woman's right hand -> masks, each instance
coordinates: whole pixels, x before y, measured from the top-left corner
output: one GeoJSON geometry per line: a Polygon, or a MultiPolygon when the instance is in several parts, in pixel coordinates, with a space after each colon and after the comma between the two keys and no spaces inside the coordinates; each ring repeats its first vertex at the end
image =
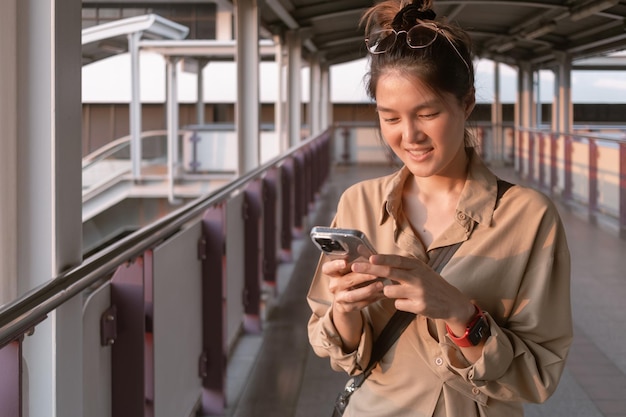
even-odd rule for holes
{"type": "Polygon", "coordinates": [[[342,339],[344,353],[352,352],[358,347],[363,325],[362,317],[360,311],[367,306],[383,298],[383,283],[375,276],[351,271],[344,260],[334,260],[325,263],[322,267],[322,272],[329,277],[329,290],[334,296],[332,311],[334,324],[342,339]]]}

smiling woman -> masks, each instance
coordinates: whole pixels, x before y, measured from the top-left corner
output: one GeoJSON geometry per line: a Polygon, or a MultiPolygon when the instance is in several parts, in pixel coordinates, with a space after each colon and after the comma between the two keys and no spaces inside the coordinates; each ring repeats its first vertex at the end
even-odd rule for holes
{"type": "Polygon", "coordinates": [[[437,20],[430,0],[386,0],[369,9],[364,16],[367,47],[370,53],[366,90],[375,103],[382,138],[404,165],[395,174],[358,183],[344,192],[331,226],[359,230],[367,236],[378,254],[347,266],[345,261],[322,256],[307,297],[312,313],[308,327],[310,343],[317,355],[329,358],[332,367],[355,377],[337,403],[336,413],[348,416],[522,416],[524,402],[543,402],[556,390],[573,336],[569,295],[570,263],[568,246],[558,212],[550,200],[538,191],[501,182],[480,159],[465,125],[475,105],[474,71],[468,35],[461,28],[437,20]],[[377,277],[395,284],[386,286],[377,277]]]}

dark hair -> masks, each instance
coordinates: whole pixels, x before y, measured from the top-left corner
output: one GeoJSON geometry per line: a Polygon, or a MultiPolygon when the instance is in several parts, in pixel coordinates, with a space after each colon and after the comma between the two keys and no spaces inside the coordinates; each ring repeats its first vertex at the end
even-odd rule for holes
{"type": "Polygon", "coordinates": [[[399,71],[418,78],[434,91],[452,93],[461,103],[470,95],[474,96],[474,71],[472,63],[470,38],[462,28],[440,21],[435,21],[436,15],[432,8],[432,0],[387,0],[377,4],[366,11],[361,20],[361,24],[365,23],[366,39],[374,32],[382,30],[408,31],[418,23],[434,23],[443,33],[439,33],[434,43],[427,47],[415,49],[408,46],[406,42],[406,34],[400,34],[397,41],[383,54],[370,54],[370,69],[366,77],[367,94],[375,100],[376,88],[380,76],[389,70],[399,71]]]}

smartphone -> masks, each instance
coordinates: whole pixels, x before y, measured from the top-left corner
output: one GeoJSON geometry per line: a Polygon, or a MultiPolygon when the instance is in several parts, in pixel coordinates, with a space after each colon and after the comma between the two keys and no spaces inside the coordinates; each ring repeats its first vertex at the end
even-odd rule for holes
{"type": "Polygon", "coordinates": [[[372,255],[377,253],[364,233],[356,229],[334,228],[328,227],[316,226],[311,229],[310,235],[313,242],[320,250],[332,259],[343,259],[347,261],[348,266],[357,259],[367,260],[372,255]]]}

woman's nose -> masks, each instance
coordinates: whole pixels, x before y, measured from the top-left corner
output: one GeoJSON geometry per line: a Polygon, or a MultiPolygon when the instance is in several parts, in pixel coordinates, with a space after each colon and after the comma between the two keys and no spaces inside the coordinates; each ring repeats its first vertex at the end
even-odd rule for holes
{"type": "Polygon", "coordinates": [[[407,120],[403,127],[403,140],[408,142],[412,142],[419,141],[422,136],[422,132],[416,120],[407,120]]]}

